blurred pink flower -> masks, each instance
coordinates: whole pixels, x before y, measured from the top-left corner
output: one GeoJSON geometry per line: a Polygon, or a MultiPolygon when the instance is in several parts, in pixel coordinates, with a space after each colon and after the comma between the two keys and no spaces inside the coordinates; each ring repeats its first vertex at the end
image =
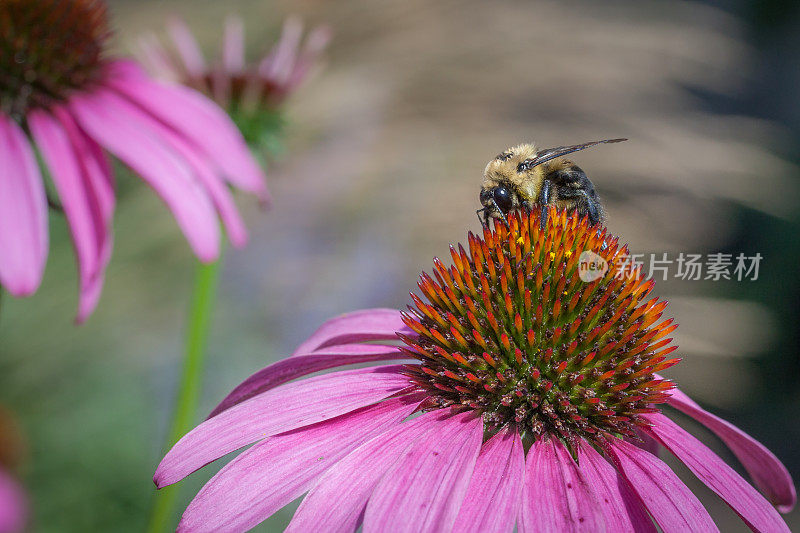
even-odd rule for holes
{"type": "Polygon", "coordinates": [[[208,66],[190,30],[181,19],[174,19],[168,27],[177,55],[163,47],[153,34],[145,36],[138,41],[141,60],[155,76],[184,84],[204,92],[226,109],[241,108],[256,110],[263,107],[274,108],[305,80],[319,56],[330,40],[330,30],[326,27],[317,27],[310,32],[301,47],[303,25],[298,18],[293,17],[286,19],[279,42],[261,59],[253,64],[246,64],[243,23],[239,17],[229,16],[225,23],[220,63],[208,66]]]}
{"type": "Polygon", "coordinates": [[[13,478],[12,478],[0,468],[0,533],[15,533],[23,531],[26,522],[27,508],[26,499],[21,488],[13,478]]]}
{"type": "Polygon", "coordinates": [[[22,489],[16,480],[7,469],[17,466],[23,455],[23,442],[15,420],[0,406],[0,533],[15,533],[23,531],[27,520],[27,499],[22,489]]]}
{"type": "Polygon", "coordinates": [[[797,499],[791,476],[774,455],[744,432],[707,412],[656,373],[678,362],[665,357],[676,348],[666,336],[676,328],[671,319],[659,322],[666,303],[647,298],[654,284],[636,272],[622,277],[613,265],[605,277],[587,284],[579,279],[578,261],[582,251],[591,251],[610,263],[628,250],[602,230],[553,211],[545,231],[540,230],[539,216],[511,215],[509,228],[499,223],[480,238],[470,234],[469,249],[452,248],[453,267],[435,261],[435,279],[423,273],[419,286],[428,303],[413,294],[414,305],[407,314],[388,309],[369,309],[341,316],[324,324],[288,358],[266,367],[243,382],[199,425],[169,450],[153,477],[159,489],[240,448],[254,445],[226,465],[203,487],[184,512],[179,531],[245,531],[307,492],[287,531],[430,531],[523,532],[560,531],[638,531],[693,532],[717,531],[716,525],[697,498],[656,454],[663,446],[738,513],[755,532],[789,531],[772,504],[712,451],[664,415],[657,405],[664,403],[698,420],[725,442],[770,501],[787,513],[797,499]],[[416,362],[338,371],[298,381],[293,379],[333,367],[407,358],[416,362]],[[374,344],[399,338],[405,346],[374,344]]]}
{"type": "Polygon", "coordinates": [[[11,294],[20,297],[35,293],[41,281],[48,251],[48,197],[35,152],[41,154],[67,220],[77,256],[80,287],[78,322],[83,320],[96,308],[112,246],[111,225],[116,202],[113,175],[105,150],[119,159],[143,178],[167,204],[198,258],[206,263],[218,257],[220,246],[219,217],[234,245],[241,246],[246,242],[246,230],[231,196],[228,184],[257,195],[263,201],[269,200],[262,170],[251,156],[241,134],[223,111],[196,91],[153,81],[132,61],[106,58],[103,51],[109,34],[105,3],[95,0],[67,0],[56,3],[44,0],[11,0],[0,4],[0,28],[8,48],[0,57],[0,161],[4,162],[0,180],[0,282],[11,294]]]}

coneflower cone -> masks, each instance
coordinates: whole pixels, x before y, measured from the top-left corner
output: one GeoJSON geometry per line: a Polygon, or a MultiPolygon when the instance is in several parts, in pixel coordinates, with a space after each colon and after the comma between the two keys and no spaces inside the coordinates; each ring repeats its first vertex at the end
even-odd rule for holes
{"type": "Polygon", "coordinates": [[[414,304],[403,320],[418,336],[401,336],[407,345],[406,354],[421,361],[407,369],[415,384],[430,393],[429,408],[460,407],[481,411],[490,430],[513,422],[532,441],[545,434],[555,435],[570,444],[578,437],[595,440],[606,434],[634,437],[636,426],[649,426],[641,415],[658,411],[652,405],[664,402],[672,383],[653,375],[679,362],[666,356],[677,348],[666,336],[676,328],[671,319],[659,321],[667,304],[655,297],[648,299],[655,282],[646,280],[639,270],[626,271],[622,260],[629,250],[596,226],[563,211],[552,211],[544,228],[540,226],[540,214],[510,214],[507,224],[498,221],[493,229],[485,228],[481,239],[470,232],[467,249],[451,247],[453,265],[449,268],[436,258],[433,278],[424,272],[418,285],[427,302],[412,293],[414,304]],[[603,276],[589,283],[580,278],[580,262],[589,259],[609,265],[603,276]]]}
{"type": "Polygon", "coordinates": [[[20,121],[31,108],[48,108],[67,99],[73,90],[84,90],[100,78],[104,48],[110,34],[106,5],[100,0],[4,0],[0,5],[0,74],[0,103],[4,112],[20,121]]]}

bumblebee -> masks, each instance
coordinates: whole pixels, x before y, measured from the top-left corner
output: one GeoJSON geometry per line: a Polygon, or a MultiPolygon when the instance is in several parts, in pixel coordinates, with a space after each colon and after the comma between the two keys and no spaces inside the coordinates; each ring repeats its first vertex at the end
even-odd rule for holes
{"type": "MultiPolygon", "coordinates": [[[[507,223],[506,215],[510,211],[523,208],[531,210],[536,206],[542,207],[553,205],[557,208],[575,210],[581,215],[587,216],[591,224],[596,224],[604,220],[604,211],[594,186],[582,169],[562,156],[604,143],[615,143],[628,140],[621,138],[589,142],[583,144],[545,149],[537,149],[533,144],[522,144],[504,151],[487,164],[480,193],[481,208],[476,212],[483,226],[488,224],[489,218],[501,218],[507,223]]],[[[543,216],[542,225],[547,221],[543,216]]]]}

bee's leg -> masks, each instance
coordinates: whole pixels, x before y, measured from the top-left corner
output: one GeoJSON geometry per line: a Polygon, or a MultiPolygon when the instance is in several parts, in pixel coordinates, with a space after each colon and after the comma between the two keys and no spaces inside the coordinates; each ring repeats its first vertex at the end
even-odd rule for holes
{"type": "Polygon", "coordinates": [[[486,207],[484,207],[475,211],[479,221],[484,228],[488,226],[488,222],[486,212],[486,207]],[[481,213],[483,213],[483,217],[482,218],[481,213]]]}
{"type": "Polygon", "coordinates": [[[590,224],[595,225],[602,221],[603,217],[602,207],[594,191],[588,191],[584,189],[577,189],[571,186],[562,186],[558,188],[559,199],[565,199],[572,198],[577,199],[578,204],[576,209],[580,215],[586,215],[590,224]]]}
{"type": "Polygon", "coordinates": [[[540,221],[540,229],[545,229],[548,217],[548,208],[552,199],[553,183],[550,179],[546,179],[543,181],[539,201],[541,207],[542,213],[540,221]]]}
{"type": "Polygon", "coordinates": [[[599,203],[595,198],[590,198],[587,194],[586,199],[586,207],[590,224],[595,225],[599,223],[602,219],[602,210],[599,203]]]}
{"type": "Polygon", "coordinates": [[[566,166],[554,172],[549,176],[557,185],[558,199],[574,199],[576,203],[576,208],[579,214],[587,216],[590,224],[595,225],[603,220],[603,210],[594,187],[585,172],[577,165],[567,162],[566,166]]]}

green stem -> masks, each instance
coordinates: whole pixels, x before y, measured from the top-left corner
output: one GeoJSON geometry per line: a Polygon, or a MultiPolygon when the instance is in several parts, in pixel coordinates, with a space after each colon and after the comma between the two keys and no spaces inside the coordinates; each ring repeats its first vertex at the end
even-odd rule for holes
{"type": "MultiPolygon", "coordinates": [[[[214,306],[221,259],[209,264],[198,263],[196,270],[186,338],[184,366],[173,419],[165,449],[171,448],[179,439],[193,427],[201,390],[203,374],[203,366],[209,330],[214,306]]],[[[151,513],[147,531],[154,533],[171,530],[168,526],[178,495],[178,486],[169,486],[158,492],[151,513]]]]}

